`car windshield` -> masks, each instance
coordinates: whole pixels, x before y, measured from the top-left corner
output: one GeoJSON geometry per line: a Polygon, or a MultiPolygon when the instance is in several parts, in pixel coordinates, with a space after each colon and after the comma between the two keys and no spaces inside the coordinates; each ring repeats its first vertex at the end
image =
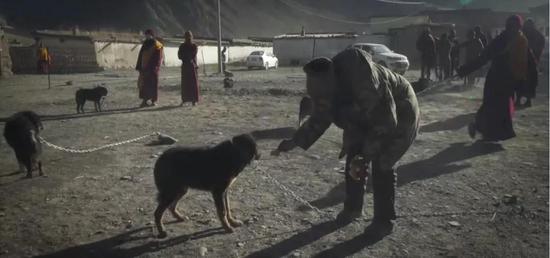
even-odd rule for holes
{"type": "Polygon", "coordinates": [[[370,46],[374,53],[387,53],[392,51],[384,45],[372,45],[370,46]]]}
{"type": "Polygon", "coordinates": [[[251,55],[263,55],[264,53],[264,51],[255,51],[250,54],[251,55]]]}

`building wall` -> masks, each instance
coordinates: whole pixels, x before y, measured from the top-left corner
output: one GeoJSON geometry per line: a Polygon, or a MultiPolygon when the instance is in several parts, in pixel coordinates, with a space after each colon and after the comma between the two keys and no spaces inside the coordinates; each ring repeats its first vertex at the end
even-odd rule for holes
{"type": "Polygon", "coordinates": [[[0,77],[6,77],[12,75],[12,64],[10,56],[10,50],[9,45],[7,39],[0,29],[0,77]]]}
{"type": "Polygon", "coordinates": [[[356,42],[356,38],[302,38],[304,39],[296,38],[289,39],[285,38],[275,39],[273,43],[273,48],[275,56],[277,56],[280,65],[302,65],[310,61],[311,59],[319,57],[326,57],[331,58],[350,45],[356,42]]]}
{"type": "MultiPolygon", "coordinates": [[[[98,62],[101,67],[111,69],[134,68],[137,61],[137,57],[142,44],[130,43],[120,43],[96,42],[95,45],[98,62]]],[[[226,54],[228,58],[228,62],[236,62],[243,61],[252,51],[261,50],[272,52],[273,47],[239,46],[229,46],[226,54]]],[[[218,61],[217,46],[209,45],[199,45],[197,56],[198,65],[209,64],[216,64],[218,61]]],[[[170,67],[176,67],[181,65],[181,62],[178,57],[178,52],[179,46],[173,44],[164,46],[164,57],[163,66],[170,67]]]]}
{"type": "MultiPolygon", "coordinates": [[[[91,72],[102,70],[97,61],[94,44],[90,39],[83,38],[61,37],[42,37],[42,41],[49,51],[52,61],[50,69],[51,73],[68,73],[91,72]]],[[[14,47],[10,48],[10,53],[12,58],[13,66],[12,70],[16,73],[35,73],[37,68],[37,58],[36,53],[37,49],[36,45],[26,47],[14,47]]]]}
{"type": "Polygon", "coordinates": [[[99,41],[94,42],[94,47],[96,55],[98,65],[103,68],[115,69],[134,68],[136,64],[138,55],[140,50],[141,44],[133,43],[105,42],[99,41]]]}

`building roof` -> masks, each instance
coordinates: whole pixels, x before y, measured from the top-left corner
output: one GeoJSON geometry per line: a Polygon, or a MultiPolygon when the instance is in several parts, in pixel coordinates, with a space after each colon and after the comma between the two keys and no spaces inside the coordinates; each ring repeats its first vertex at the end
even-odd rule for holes
{"type": "Polygon", "coordinates": [[[343,33],[307,33],[303,35],[299,33],[291,33],[275,36],[274,39],[312,39],[333,38],[356,38],[358,35],[355,33],[349,32],[345,32],[343,33]]]}

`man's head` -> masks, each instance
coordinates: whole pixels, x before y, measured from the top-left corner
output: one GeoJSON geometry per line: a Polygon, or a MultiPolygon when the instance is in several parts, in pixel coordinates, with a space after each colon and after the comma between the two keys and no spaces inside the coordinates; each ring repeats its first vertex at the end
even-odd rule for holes
{"type": "Polygon", "coordinates": [[[306,74],[306,86],[308,95],[312,98],[315,108],[330,109],[331,102],[336,86],[336,81],[333,63],[332,60],[323,57],[315,59],[306,64],[303,69],[306,74]]]}
{"type": "Polygon", "coordinates": [[[155,34],[153,30],[151,29],[147,29],[144,33],[146,39],[153,39],[155,36],[155,34]]]}
{"type": "Polygon", "coordinates": [[[529,19],[526,20],[523,26],[523,30],[535,30],[535,24],[533,20],[529,18],[529,19]]]}
{"type": "Polygon", "coordinates": [[[481,28],[479,25],[474,27],[474,32],[478,34],[478,35],[482,33],[481,28]]]}
{"type": "Polygon", "coordinates": [[[189,42],[188,43],[192,42],[193,38],[193,36],[192,32],[188,30],[188,31],[185,32],[184,35],[185,42],[189,42]]]}
{"type": "Polygon", "coordinates": [[[518,32],[522,27],[523,20],[521,16],[517,15],[513,15],[509,17],[508,17],[506,21],[506,31],[513,32],[518,32]]]}

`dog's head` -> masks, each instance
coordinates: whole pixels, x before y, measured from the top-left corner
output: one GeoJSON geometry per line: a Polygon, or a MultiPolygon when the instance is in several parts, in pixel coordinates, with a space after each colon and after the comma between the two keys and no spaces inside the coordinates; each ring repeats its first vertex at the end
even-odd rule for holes
{"type": "Polygon", "coordinates": [[[108,91],[105,87],[101,86],[97,86],[95,89],[100,95],[101,96],[105,97],[106,95],[107,97],[108,91]]]}
{"type": "Polygon", "coordinates": [[[256,159],[257,161],[260,157],[260,154],[258,152],[257,145],[255,141],[251,135],[245,134],[244,134],[233,137],[232,142],[235,147],[239,150],[240,154],[243,159],[244,160],[248,162],[252,161],[252,159],[256,159]]]}
{"type": "Polygon", "coordinates": [[[40,118],[39,115],[32,111],[23,111],[22,114],[33,124],[37,131],[39,131],[43,130],[43,126],[40,118]]]}

